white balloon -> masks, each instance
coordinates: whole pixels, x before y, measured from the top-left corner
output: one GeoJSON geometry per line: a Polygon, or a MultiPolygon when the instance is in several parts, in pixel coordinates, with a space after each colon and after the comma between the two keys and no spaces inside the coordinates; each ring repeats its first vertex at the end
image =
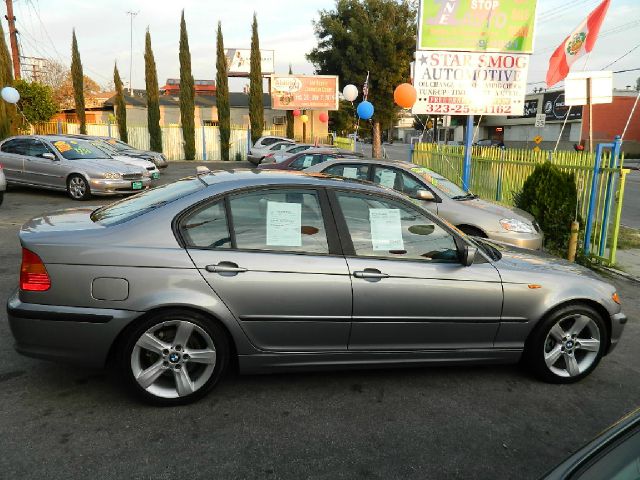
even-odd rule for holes
{"type": "Polygon", "coordinates": [[[343,91],[343,95],[345,99],[346,100],[352,102],[358,97],[359,93],[357,88],[355,85],[349,84],[344,87],[343,91]]]}
{"type": "Polygon", "coordinates": [[[9,103],[16,104],[20,99],[20,95],[18,91],[14,88],[12,87],[4,87],[1,91],[1,95],[2,99],[9,103]]]}

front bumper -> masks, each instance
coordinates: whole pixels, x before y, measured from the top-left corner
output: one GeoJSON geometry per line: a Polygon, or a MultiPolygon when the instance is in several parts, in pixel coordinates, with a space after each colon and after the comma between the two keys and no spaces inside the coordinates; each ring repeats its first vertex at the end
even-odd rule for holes
{"type": "Polygon", "coordinates": [[[530,234],[520,233],[516,233],[504,231],[498,231],[494,232],[486,232],[489,239],[501,242],[521,248],[533,250],[541,250],[543,246],[544,234],[536,232],[530,234]]]}
{"type": "Polygon", "coordinates": [[[611,333],[610,346],[607,354],[612,352],[618,344],[618,343],[628,319],[624,313],[620,312],[611,316],[611,333]]]}
{"type": "Polygon", "coordinates": [[[136,318],[140,316],[142,312],[33,304],[27,304],[20,301],[17,291],[7,302],[7,311],[10,328],[15,340],[15,348],[18,353],[31,357],[76,364],[99,368],[105,365],[110,349],[120,332],[136,318]]]}
{"type": "Polygon", "coordinates": [[[124,180],[120,179],[116,180],[108,179],[90,179],[90,189],[92,195],[101,196],[129,194],[134,194],[147,189],[151,186],[151,177],[144,177],[139,180],[124,180]],[[142,189],[133,189],[132,186],[133,182],[142,182],[142,189]]]}

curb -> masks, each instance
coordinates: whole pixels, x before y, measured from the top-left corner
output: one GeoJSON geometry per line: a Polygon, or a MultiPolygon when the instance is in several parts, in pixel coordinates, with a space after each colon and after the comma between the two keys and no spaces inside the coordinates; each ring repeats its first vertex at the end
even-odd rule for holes
{"type": "Polygon", "coordinates": [[[610,267],[600,266],[594,266],[594,269],[625,280],[634,282],[640,284],[640,277],[635,276],[610,267]]]}

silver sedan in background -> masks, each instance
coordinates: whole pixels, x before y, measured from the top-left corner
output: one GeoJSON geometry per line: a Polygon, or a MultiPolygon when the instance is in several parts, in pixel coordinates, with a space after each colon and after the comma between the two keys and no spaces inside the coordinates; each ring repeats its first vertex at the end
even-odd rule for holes
{"type": "Polygon", "coordinates": [[[542,249],[544,235],[533,216],[521,210],[480,199],[476,196],[463,190],[453,182],[429,169],[409,162],[388,160],[345,158],[335,158],[306,169],[305,173],[319,172],[342,177],[371,181],[381,186],[394,189],[412,198],[423,207],[448,221],[468,235],[490,239],[529,249],[542,249]]]}
{"type": "Polygon", "coordinates": [[[0,206],[3,202],[4,196],[4,194],[6,190],[6,179],[4,173],[2,164],[0,162],[0,206]]]}
{"type": "Polygon", "coordinates": [[[93,195],[114,195],[136,193],[149,187],[151,183],[151,179],[142,168],[129,165],[113,159],[88,141],[61,136],[13,136],[0,143],[0,161],[4,166],[7,183],[12,184],[66,191],[73,200],[84,200],[93,195]]]}

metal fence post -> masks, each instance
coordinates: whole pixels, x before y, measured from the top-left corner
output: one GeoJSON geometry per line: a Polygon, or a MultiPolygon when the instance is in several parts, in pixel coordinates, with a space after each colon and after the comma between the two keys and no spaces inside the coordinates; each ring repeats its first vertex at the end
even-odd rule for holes
{"type": "Polygon", "coordinates": [[[409,163],[413,163],[414,151],[414,144],[412,143],[410,144],[409,155],[409,160],[408,158],[409,163]]]}
{"type": "Polygon", "coordinates": [[[57,133],[60,135],[64,134],[63,133],[62,128],[62,124],[61,120],[58,119],[57,122],[57,133]]]}
{"type": "Polygon", "coordinates": [[[247,129],[247,154],[250,154],[251,152],[251,145],[252,147],[251,140],[251,129],[249,126],[247,129]]]}
{"type": "Polygon", "coordinates": [[[112,137],[112,130],[111,124],[110,120],[107,124],[108,128],[108,136],[111,137],[112,137]]]}
{"type": "Polygon", "coordinates": [[[629,170],[621,169],[620,176],[620,189],[618,193],[618,197],[614,221],[614,228],[609,261],[611,266],[615,266],[616,262],[617,246],[621,220],[625,189],[626,180],[626,176],[629,170]]]}
{"type": "Polygon", "coordinates": [[[603,149],[605,147],[614,147],[610,144],[598,144],[596,150],[596,156],[593,169],[593,174],[589,207],[585,228],[584,249],[584,254],[587,255],[590,253],[590,246],[592,234],[594,217],[596,208],[597,188],[599,172],[603,149]]]}
{"type": "MultiPolygon", "coordinates": [[[[603,257],[607,241],[608,227],[608,223],[611,206],[612,196],[612,192],[614,188],[614,181],[615,173],[609,170],[605,196],[604,212],[601,229],[600,241],[599,256],[603,257]]],[[[611,155],[609,167],[614,169],[618,167],[618,162],[621,146],[621,141],[620,136],[616,136],[615,138],[611,155]]]]}
{"type": "Polygon", "coordinates": [[[467,118],[467,123],[465,135],[465,151],[463,169],[463,188],[467,193],[470,189],[471,171],[472,142],[473,140],[473,124],[474,116],[470,114],[467,118]]]}
{"type": "Polygon", "coordinates": [[[202,124],[202,139],[203,157],[203,161],[207,161],[207,152],[206,147],[207,149],[206,140],[206,135],[204,121],[202,124]]]}

